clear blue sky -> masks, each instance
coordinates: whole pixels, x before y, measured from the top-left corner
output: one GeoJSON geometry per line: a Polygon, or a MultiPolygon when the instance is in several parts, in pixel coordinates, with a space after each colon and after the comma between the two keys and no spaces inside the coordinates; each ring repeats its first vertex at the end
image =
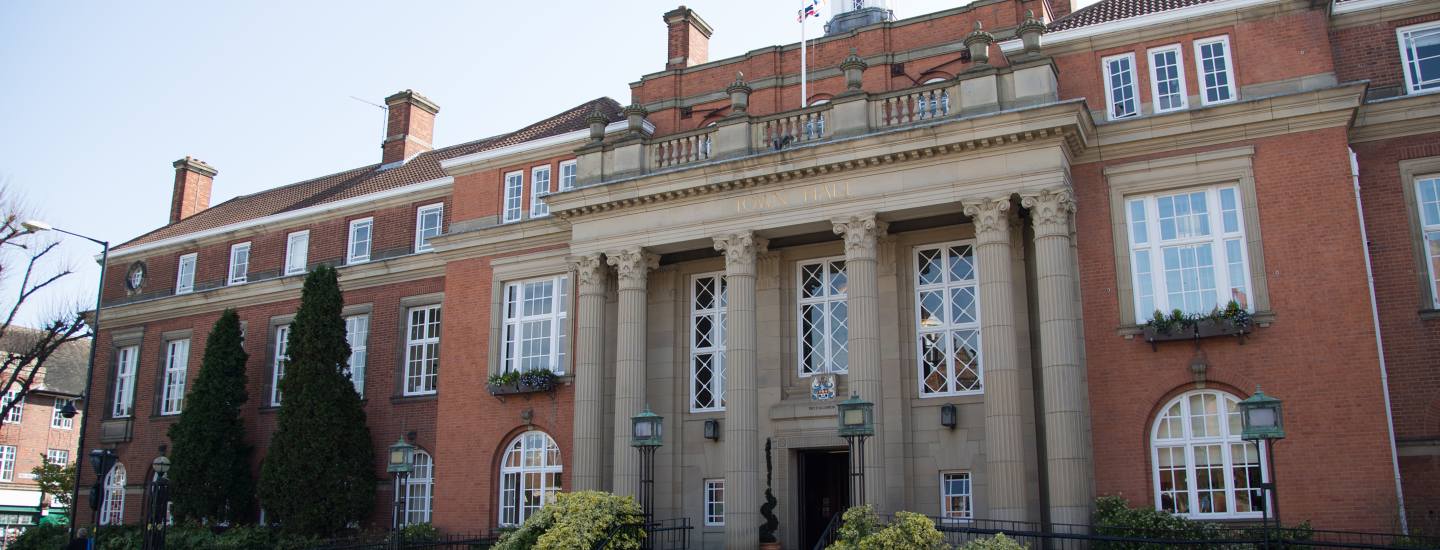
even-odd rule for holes
{"type": "MultiPolygon", "coordinates": [[[[664,68],[666,40],[661,14],[679,5],[679,0],[508,2],[484,1],[424,2],[323,1],[309,2],[127,2],[12,0],[0,3],[0,180],[25,199],[39,218],[59,227],[119,244],[167,222],[175,159],[192,154],[219,169],[211,203],[379,160],[382,112],[349,96],[377,103],[397,90],[413,88],[440,104],[435,143],[444,146],[511,130],[604,94],[628,104],[630,81],[664,68]]],[[[797,0],[687,0],[712,25],[711,60],[738,55],[755,48],[798,41],[797,0]]],[[[61,251],[77,274],[25,312],[20,320],[30,325],[62,303],[92,302],[99,268],[91,258],[98,246],[69,238],[61,251]]],[[[967,0],[892,0],[898,18],[964,5],[967,0]]],[[[0,306],[13,302],[17,282],[9,276],[0,287],[0,306]]],[[[819,35],[819,20],[812,20],[809,36],[819,35]]]]}

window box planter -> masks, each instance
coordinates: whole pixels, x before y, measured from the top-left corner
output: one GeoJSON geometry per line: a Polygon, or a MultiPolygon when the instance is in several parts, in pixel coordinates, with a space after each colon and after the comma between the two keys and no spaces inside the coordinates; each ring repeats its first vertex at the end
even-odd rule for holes
{"type": "Polygon", "coordinates": [[[491,394],[496,396],[520,394],[539,393],[553,391],[555,387],[554,381],[547,381],[539,383],[528,383],[521,381],[510,382],[498,384],[492,383],[487,384],[487,389],[491,394]]]}
{"type": "Polygon", "coordinates": [[[553,372],[547,369],[534,369],[522,373],[513,371],[502,374],[492,375],[487,381],[487,391],[498,398],[505,395],[529,394],[553,391],[558,384],[558,376],[553,372]]]}
{"type": "Polygon", "coordinates": [[[1246,338],[1252,329],[1248,323],[1240,323],[1233,319],[1207,319],[1198,320],[1181,326],[1174,327],[1167,331],[1150,326],[1143,327],[1145,339],[1152,345],[1152,349],[1157,348],[1157,344],[1161,342],[1196,340],[1207,338],[1233,336],[1243,345],[1246,338]]]}

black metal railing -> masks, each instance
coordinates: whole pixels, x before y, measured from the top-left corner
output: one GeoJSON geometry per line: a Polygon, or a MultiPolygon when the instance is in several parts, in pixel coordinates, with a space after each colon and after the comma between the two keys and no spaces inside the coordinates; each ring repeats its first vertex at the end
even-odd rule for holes
{"type": "Polygon", "coordinates": [[[451,534],[425,539],[407,539],[391,537],[381,538],[357,538],[332,540],[310,547],[311,550],[479,550],[491,548],[498,540],[497,535],[488,534],[451,534]]]}
{"type": "Polygon", "coordinates": [[[612,529],[598,542],[591,548],[595,550],[605,550],[610,548],[613,541],[622,534],[629,534],[640,535],[642,542],[642,548],[650,550],[685,550],[689,548],[690,533],[693,528],[690,524],[688,518],[672,518],[674,519],[658,520],[647,523],[630,523],[619,525],[612,529]]]}
{"type": "Polygon", "coordinates": [[[843,512],[838,512],[832,515],[831,519],[822,533],[813,549],[814,550],[823,550],[835,542],[838,535],[839,526],[843,523],[843,512]]]}
{"type": "MultiPolygon", "coordinates": [[[[1386,550],[1440,548],[1440,537],[1431,537],[1384,533],[1201,523],[1182,529],[1159,529],[987,520],[963,520],[931,517],[948,546],[959,547],[969,542],[1002,534],[1028,548],[1060,550],[1156,550],[1172,548],[1225,550],[1254,549],[1327,549],[1332,548],[1386,550]]],[[[835,542],[841,522],[837,513],[813,550],[822,550],[835,542]]],[[[880,516],[881,523],[889,523],[890,517],[880,516]]]]}

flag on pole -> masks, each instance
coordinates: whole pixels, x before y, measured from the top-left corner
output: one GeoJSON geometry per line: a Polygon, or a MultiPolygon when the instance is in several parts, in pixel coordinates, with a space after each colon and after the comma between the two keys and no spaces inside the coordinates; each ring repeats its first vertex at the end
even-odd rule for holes
{"type": "Polygon", "coordinates": [[[798,11],[797,22],[803,22],[808,17],[820,17],[819,6],[823,0],[808,0],[804,7],[798,11]]]}

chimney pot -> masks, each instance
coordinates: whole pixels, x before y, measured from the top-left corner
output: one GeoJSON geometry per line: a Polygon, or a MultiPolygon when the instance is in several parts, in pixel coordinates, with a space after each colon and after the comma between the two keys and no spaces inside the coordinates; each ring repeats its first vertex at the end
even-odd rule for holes
{"type": "Polygon", "coordinates": [[[175,173],[170,220],[172,224],[196,214],[208,208],[210,201],[213,179],[218,173],[217,169],[200,160],[187,156],[172,163],[175,173]]]}
{"type": "Polygon", "coordinates": [[[664,14],[663,19],[667,25],[668,54],[666,70],[677,69],[702,64],[708,62],[708,42],[714,30],[693,10],[681,5],[676,9],[664,14]]]}
{"type": "Polygon", "coordinates": [[[428,98],[412,90],[408,89],[385,98],[387,109],[387,133],[382,145],[382,164],[386,165],[405,162],[417,155],[432,149],[434,121],[440,107],[428,98]]]}

